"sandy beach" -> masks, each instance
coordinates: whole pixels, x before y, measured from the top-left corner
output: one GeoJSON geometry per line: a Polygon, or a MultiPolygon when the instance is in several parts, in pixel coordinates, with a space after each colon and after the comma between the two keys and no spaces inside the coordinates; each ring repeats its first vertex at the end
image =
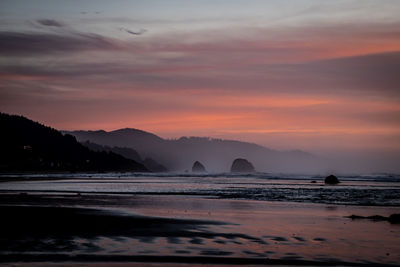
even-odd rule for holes
{"type": "Polygon", "coordinates": [[[384,207],[354,206],[225,199],[202,196],[119,194],[34,193],[3,192],[0,196],[3,221],[0,243],[1,263],[6,266],[39,266],[44,263],[51,265],[58,264],[88,266],[96,265],[105,266],[111,262],[116,266],[151,264],[162,264],[163,266],[212,264],[227,264],[258,265],[262,264],[283,265],[330,266],[334,265],[351,266],[386,266],[395,265],[400,262],[400,226],[385,221],[355,220],[345,217],[354,214],[365,216],[378,215],[387,216],[400,211],[398,207],[384,207]]]}

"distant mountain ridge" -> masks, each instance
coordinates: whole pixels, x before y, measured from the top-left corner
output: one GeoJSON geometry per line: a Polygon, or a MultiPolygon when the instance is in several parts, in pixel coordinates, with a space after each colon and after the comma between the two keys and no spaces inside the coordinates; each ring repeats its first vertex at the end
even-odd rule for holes
{"type": "Polygon", "coordinates": [[[313,171],[319,168],[320,162],[318,158],[311,154],[300,150],[288,151],[279,151],[267,148],[253,143],[231,140],[216,139],[205,137],[182,137],[178,139],[164,139],[152,133],[130,128],[126,128],[108,132],[103,130],[93,131],[63,131],[66,133],[73,135],[81,142],[88,141],[106,146],[111,146],[128,147],[137,151],[141,156],[151,158],[173,171],[180,171],[189,170],[195,161],[199,161],[203,163],[206,169],[213,172],[229,171],[232,161],[236,158],[244,158],[253,163],[256,171],[279,172],[286,172],[313,171]]]}
{"type": "Polygon", "coordinates": [[[91,171],[95,172],[110,171],[136,171],[145,172],[149,170],[142,164],[112,152],[96,152],[89,149],[81,144],[71,135],[64,135],[60,132],[54,129],[33,121],[21,116],[0,113],[0,124],[1,128],[0,135],[0,172],[42,172],[60,172],[91,171]]]}

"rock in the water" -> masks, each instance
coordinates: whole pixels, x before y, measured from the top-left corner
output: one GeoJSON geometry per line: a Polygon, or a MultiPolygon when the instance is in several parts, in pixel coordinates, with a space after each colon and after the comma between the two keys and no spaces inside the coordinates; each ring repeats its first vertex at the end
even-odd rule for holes
{"type": "Polygon", "coordinates": [[[387,221],[392,224],[400,224],[400,214],[392,214],[388,217],[382,216],[381,215],[365,216],[352,215],[347,217],[353,220],[362,219],[367,219],[375,221],[387,221]]]}
{"type": "Polygon", "coordinates": [[[253,164],[246,160],[247,159],[238,158],[233,161],[231,168],[231,172],[254,172],[255,170],[253,164]]]}
{"type": "Polygon", "coordinates": [[[340,183],[338,178],[337,177],[333,175],[330,175],[326,177],[325,180],[325,184],[336,184],[340,183]]]}
{"type": "Polygon", "coordinates": [[[203,164],[202,164],[198,161],[194,162],[194,163],[192,167],[192,172],[206,172],[206,170],[203,164]]]}
{"type": "Polygon", "coordinates": [[[389,216],[388,221],[393,224],[400,224],[400,214],[393,214],[389,216]]]}

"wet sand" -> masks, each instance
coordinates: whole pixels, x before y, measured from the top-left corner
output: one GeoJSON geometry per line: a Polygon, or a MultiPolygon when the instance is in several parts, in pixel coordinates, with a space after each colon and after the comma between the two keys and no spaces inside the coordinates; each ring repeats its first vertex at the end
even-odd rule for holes
{"type": "Polygon", "coordinates": [[[0,196],[0,211],[2,215],[2,227],[0,231],[0,262],[8,266],[16,263],[22,266],[58,263],[67,266],[74,265],[89,266],[101,264],[123,266],[149,264],[172,266],[177,264],[193,266],[203,264],[282,265],[331,266],[335,265],[348,266],[387,266],[400,264],[400,225],[391,224],[387,221],[355,220],[345,217],[354,214],[362,216],[380,215],[387,216],[393,213],[399,213],[399,207],[344,206],[317,204],[220,199],[195,196],[154,195],[82,194],[72,193],[68,194],[34,193],[24,194],[3,192],[0,196]]]}

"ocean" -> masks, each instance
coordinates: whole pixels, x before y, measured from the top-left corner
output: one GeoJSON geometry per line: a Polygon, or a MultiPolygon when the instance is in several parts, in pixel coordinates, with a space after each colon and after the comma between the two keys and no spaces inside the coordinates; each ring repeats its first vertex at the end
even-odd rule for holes
{"type": "Polygon", "coordinates": [[[220,173],[207,173],[201,174],[179,173],[78,173],[76,174],[34,174],[4,175],[0,176],[0,181],[7,179],[7,183],[0,183],[0,190],[13,190],[31,192],[70,192],[93,193],[120,193],[176,195],[194,195],[230,199],[300,202],[353,205],[378,206],[400,206],[400,175],[392,174],[346,175],[339,175],[340,185],[324,185],[324,175],[293,175],[261,173],[242,174],[220,173]]]}

